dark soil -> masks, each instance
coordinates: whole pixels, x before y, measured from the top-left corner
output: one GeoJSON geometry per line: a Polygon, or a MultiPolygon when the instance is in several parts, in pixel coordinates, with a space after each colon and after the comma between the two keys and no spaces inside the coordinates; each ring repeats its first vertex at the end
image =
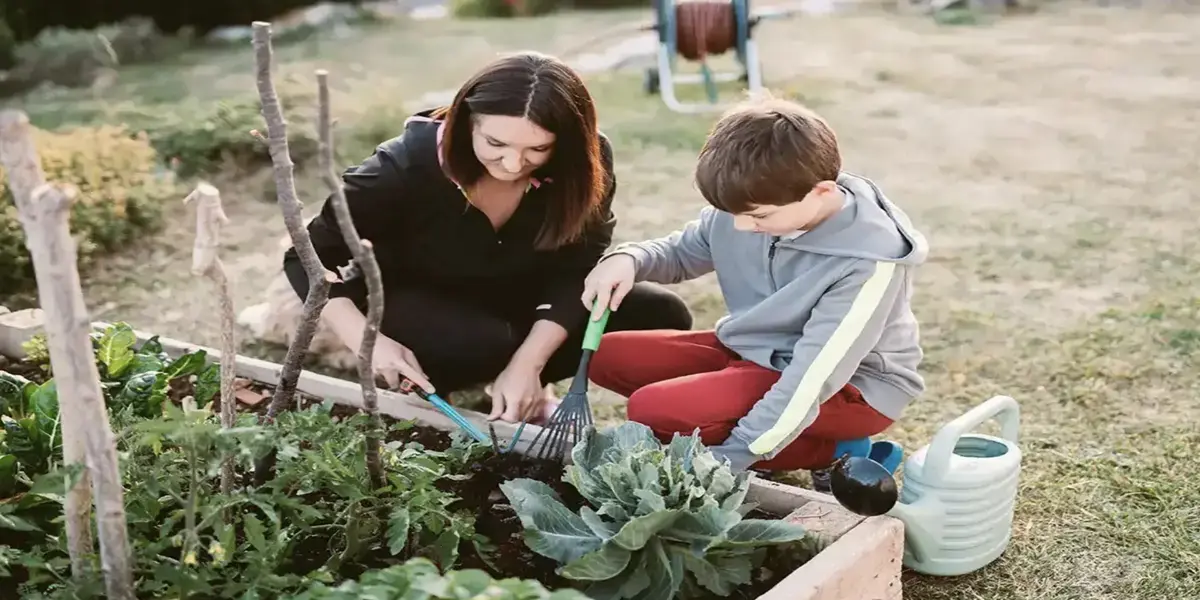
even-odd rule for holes
{"type": "Polygon", "coordinates": [[[28,380],[38,384],[42,384],[49,379],[48,373],[38,365],[27,360],[18,360],[0,355],[0,371],[4,371],[14,375],[20,376],[28,380]]]}

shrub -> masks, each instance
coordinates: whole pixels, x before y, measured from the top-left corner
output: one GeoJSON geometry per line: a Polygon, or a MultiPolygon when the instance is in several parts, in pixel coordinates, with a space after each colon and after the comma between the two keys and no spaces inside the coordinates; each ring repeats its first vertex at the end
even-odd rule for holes
{"type": "MultiPolygon", "coordinates": [[[[267,143],[251,133],[257,130],[265,139],[267,130],[257,95],[248,96],[211,103],[195,103],[177,104],[166,110],[143,113],[126,120],[131,128],[144,131],[159,154],[173,166],[182,177],[212,170],[226,161],[242,166],[270,165],[271,160],[267,143]]],[[[314,93],[279,87],[278,92],[287,120],[290,154],[296,164],[301,165],[316,156],[319,147],[315,125],[316,105],[314,93]]]]}
{"type": "Polygon", "coordinates": [[[606,9],[618,9],[632,7],[640,7],[653,8],[652,0],[569,0],[573,8],[593,10],[606,9]]]}
{"type": "Polygon", "coordinates": [[[451,6],[452,15],[462,18],[499,18],[535,16],[549,13],[555,11],[562,4],[562,0],[453,0],[451,6]]]}
{"type": "MultiPolygon", "coordinates": [[[[161,205],[164,200],[178,197],[178,190],[169,175],[158,168],[157,154],[144,134],[133,135],[123,127],[101,126],[52,133],[34,128],[34,140],[48,181],[75,186],[76,194],[70,217],[71,231],[76,240],[81,271],[99,256],[133,240],[139,233],[156,229],[161,221],[161,205]]],[[[0,290],[15,293],[26,289],[33,283],[33,271],[24,241],[24,235],[6,176],[0,169],[0,270],[0,290]]]]}
{"type": "Polygon", "coordinates": [[[43,83],[49,83],[65,87],[85,87],[91,85],[102,73],[117,66],[162,60],[183,50],[190,42],[190,34],[186,32],[172,36],[164,35],[148,18],[134,17],[93,30],[77,30],[55,27],[42,30],[34,40],[16,46],[14,58],[15,66],[5,79],[0,94],[5,96],[22,93],[43,83]]]}

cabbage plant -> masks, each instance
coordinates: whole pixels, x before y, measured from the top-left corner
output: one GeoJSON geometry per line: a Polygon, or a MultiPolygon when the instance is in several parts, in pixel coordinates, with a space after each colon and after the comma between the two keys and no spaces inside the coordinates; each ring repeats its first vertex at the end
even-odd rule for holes
{"type": "Polygon", "coordinates": [[[572,450],[572,463],[563,476],[587,502],[574,513],[550,485],[531,479],[515,479],[500,485],[523,525],[526,544],[537,553],[559,562],[559,575],[581,583],[583,593],[596,600],[622,599],[657,600],[731,594],[738,586],[750,583],[771,545],[800,541],[807,535],[804,527],[780,520],[743,518],[755,505],[743,503],[749,487],[749,473],[734,475],[726,464],[719,463],[696,434],[676,437],[664,447],[643,424],[630,422],[601,431],[590,427],[572,450]]]}

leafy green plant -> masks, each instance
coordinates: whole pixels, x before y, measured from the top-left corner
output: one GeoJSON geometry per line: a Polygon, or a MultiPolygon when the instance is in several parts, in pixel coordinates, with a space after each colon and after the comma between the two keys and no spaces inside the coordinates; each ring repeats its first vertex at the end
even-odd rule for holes
{"type": "Polygon", "coordinates": [[[171,360],[155,336],[136,348],[136,334],[127,323],[118,322],[92,335],[93,346],[101,378],[102,387],[106,393],[110,410],[118,414],[123,412],[145,418],[150,418],[161,414],[169,392],[173,386],[187,391],[189,387],[177,385],[182,382],[189,383],[192,396],[198,406],[209,404],[219,391],[219,364],[209,364],[205,350],[192,351],[171,360]]]}
{"type": "Polygon", "coordinates": [[[61,455],[62,440],[55,381],[49,380],[39,385],[20,376],[0,371],[0,420],[3,424],[3,432],[0,438],[0,498],[8,497],[16,493],[23,478],[26,485],[31,483],[28,477],[49,471],[53,466],[56,457],[61,455]]]}
{"type": "Polygon", "coordinates": [[[602,431],[590,429],[572,451],[573,462],[563,476],[588,502],[574,513],[551,487],[533,479],[516,479],[500,485],[523,524],[527,544],[533,551],[562,563],[559,574],[587,585],[582,591],[595,600],[630,598],[653,600],[702,597],[706,592],[725,597],[740,585],[749,584],[756,570],[763,564],[768,546],[800,541],[807,535],[803,527],[785,521],[743,518],[755,505],[743,503],[749,486],[748,473],[734,474],[702,446],[698,436],[676,436],[665,448],[645,425],[630,422],[602,431]]]}
{"type": "Polygon", "coordinates": [[[359,600],[365,598],[383,598],[404,600],[589,600],[585,596],[573,590],[548,591],[537,581],[512,578],[496,580],[483,571],[472,569],[441,573],[433,562],[422,558],[413,558],[404,563],[368,573],[356,581],[348,581],[332,588],[322,583],[317,583],[303,593],[293,596],[291,600],[359,600]]]}

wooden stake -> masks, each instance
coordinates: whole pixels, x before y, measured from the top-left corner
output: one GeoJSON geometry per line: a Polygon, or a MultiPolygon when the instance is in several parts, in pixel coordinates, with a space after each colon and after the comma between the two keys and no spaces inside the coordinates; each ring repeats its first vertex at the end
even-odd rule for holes
{"type": "Polygon", "coordinates": [[[63,425],[64,464],[86,463],[88,476],[66,494],[66,524],[73,576],[84,575],[92,547],[87,521],[88,509],[87,479],[93,488],[102,563],[108,599],[130,600],[134,598],[127,528],[115,440],[111,429],[90,338],[91,328],[77,267],[76,245],[70,234],[70,211],[73,194],[67,190],[46,184],[32,139],[28,118],[23,112],[10,110],[0,113],[0,160],[7,171],[34,266],[40,304],[44,312],[47,343],[58,392],[59,410],[63,425]]]}
{"type": "MultiPolygon", "coordinates": [[[[28,119],[23,112],[5,111],[0,117],[0,157],[7,175],[8,184],[19,210],[23,216],[22,206],[30,206],[35,189],[45,184],[45,178],[29,129],[28,119]]],[[[90,476],[85,468],[82,478],[67,492],[64,503],[65,523],[73,576],[79,577],[87,572],[87,558],[93,551],[93,542],[90,524],[90,476]]],[[[60,409],[63,432],[63,465],[86,464],[84,433],[80,430],[81,416],[73,412],[65,412],[60,409]]]]}
{"type": "Polygon", "coordinates": [[[315,333],[317,324],[328,297],[328,291],[336,276],[326,270],[320,262],[303,221],[303,206],[297,198],[293,176],[293,164],[289,153],[286,122],[272,79],[272,65],[271,24],[256,20],[253,24],[253,43],[255,50],[257,87],[259,92],[263,115],[267,123],[269,148],[273,163],[278,202],[290,237],[306,272],[309,288],[296,334],[285,357],[278,384],[266,415],[266,421],[271,423],[278,411],[288,406],[294,395],[303,360],[315,333]]]}
{"type": "MultiPolygon", "coordinates": [[[[215,187],[202,181],[184,200],[185,204],[197,201],[196,220],[196,237],[194,242],[192,272],[199,275],[204,275],[212,281],[217,292],[220,311],[221,343],[220,370],[220,401],[222,427],[233,428],[236,423],[236,402],[234,395],[237,347],[234,330],[235,314],[228,278],[218,255],[221,229],[229,221],[223,209],[219,192],[215,187]]],[[[221,490],[225,495],[232,491],[234,476],[233,457],[227,456],[222,465],[221,490]]]]}
{"type": "Polygon", "coordinates": [[[375,487],[382,487],[386,481],[379,455],[383,424],[379,416],[373,364],[373,353],[382,317],[384,299],[381,273],[370,241],[360,238],[353,222],[343,187],[333,168],[334,150],[328,82],[328,72],[318,69],[316,76],[318,83],[319,111],[319,167],[323,178],[332,193],[331,198],[341,233],[355,261],[365,276],[368,290],[368,309],[358,356],[358,374],[363,395],[364,407],[370,418],[365,435],[365,452],[368,471],[375,487]]]}

